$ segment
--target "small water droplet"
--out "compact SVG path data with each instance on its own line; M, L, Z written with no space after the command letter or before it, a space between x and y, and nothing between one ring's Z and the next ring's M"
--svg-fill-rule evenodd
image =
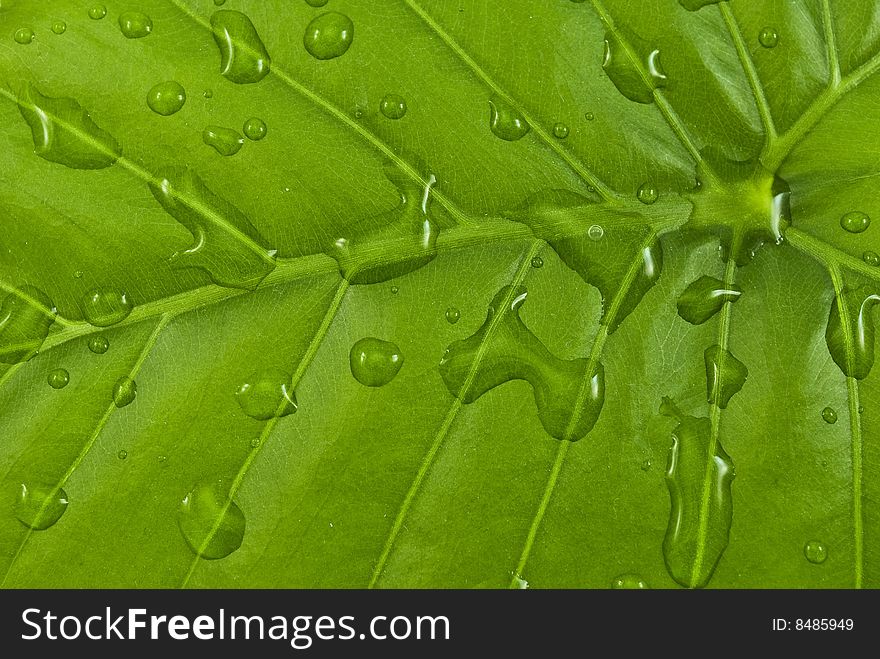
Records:
M291 376L285 371L273 368L269 368L254 372L238 387L235 393L236 399L243 412L252 418L265 421L277 417L284 417L297 411L298 404L291 385L292 381Z
M226 0L212 0L214 1L214 5L220 7L218 6L222 6L225 4Z
M68 504L68 498L66 493L61 487L39 484L21 483L15 506L15 516L25 525L35 530L44 530L55 524L64 513Z
M308 5L312 7L322 7L327 5L328 1L329 0L305 0Z
M88 348L92 353L99 354L103 354L107 352L109 348L109 340L104 336L98 335L90 338L88 342Z
M136 398L137 390L137 383L128 376L121 376L115 383L113 387L112 394L113 400L117 408L122 408L130 404Z
M79 279L83 277L84 273L83 271L79 270L78 270L73 273L74 278Z
M119 26L122 33L127 39L136 39L148 36L152 31L153 27L153 23L150 17L143 13L136 11L128 11L121 14L118 19Z
M47 381L50 386L55 389L62 389L68 385L70 380L69 372L63 368L58 368L53 370L48 374Z
M128 456L128 454L127 450L123 449L118 452L117 456L119 460L126 460Z
M100 20L104 18L107 13L107 8L103 5L94 5L88 10L88 14L91 19L96 20Z
M538 256L534 256L531 260L531 267L538 269L543 267L544 263L542 257Z
M91 324L98 327L106 327L118 323L127 318L133 309L133 305L124 291L108 288L102 288L89 291L86 296L82 305L82 310L86 320Z
M589 228L587 233L589 238L594 241L598 241L602 239L604 235L604 230L602 226L598 225L591 225Z
M178 510L178 526L190 549L197 555L205 559L218 559L226 557L240 547L244 536L246 525L244 514L230 496L228 484L223 480L199 482L183 499Z
M14 40L18 43L24 45L30 44L34 40L35 36L34 32L31 28L27 27L19 27L14 33Z
M241 149L244 143L244 138L236 131L232 129L219 126L210 125L203 130L202 136L203 142L207 145L215 149L219 154L227 157L236 155Z
M253 141L258 141L263 139L267 134L267 125L262 119L254 117L246 121L243 127L243 134L249 139Z
M769 49L773 48L778 44L779 36L775 27L768 26L761 29L758 39L761 46Z
M396 344L376 338L370 337L357 341L350 350L350 371L357 381L369 387L379 387L387 384L393 380L400 370L404 362L404 357Z
M157 455L157 462L159 462L161 464L165 463L167 460L167 456L163 455L159 455L158 457Z
M640 186L637 192L637 197L640 202L647 205L651 205L657 201L659 197L659 193L657 189L653 184L646 182Z
M253 448L257 448L260 446L261 442L259 438L255 438L251 440L250 445Z
M819 541L815 540L810 540L804 546L804 554L808 561L815 564L822 564L827 558L827 549L825 545Z
M389 93L380 101L380 112L386 117L393 120L401 119L407 112L407 105L405 99L401 96L397 94Z
M454 307L451 307L446 310L445 315L446 319L449 324L456 324L460 320L461 316L460 310Z
M336 58L346 53L353 41L354 33L354 25L350 18L343 14L331 11L320 15L313 19L307 27L303 39L303 44L308 53L320 60L327 60Z
M641 466L641 470L646 472L650 469L652 465L652 461L650 459L646 459L642 462Z
M490 130L498 137L506 141L517 141L530 132L530 125L520 113L501 99L494 96L489 102L490 110Z
M876 252L868 250L864 252L863 257L865 263L871 266L876 266L880 265L880 255Z
M53 33L57 35L60 35L66 32L67 26L66 22L60 20L56 20L58 21L54 21L51 28Z
M558 139L564 139L568 137L570 131L567 125L563 123L559 122L554 125L553 130L554 136Z
M203 97L206 99L210 99L213 98L214 93L212 89L206 89L203 93Z
M822 418L826 423L830 424L834 424L837 422L838 416L836 412L833 408L829 407L825 407L821 414Z
M863 233L870 225L871 221L868 215L860 211L852 211L843 215L840 220L840 226L845 230L851 233Z
M593 112L586 112L584 116L587 121L592 121L596 118Z
M858 413L860 414L864 413L865 409L863 405L859 405L858 409Z
M354 114L355 118L359 119L362 118L362 117L364 113L362 109L360 108L356 108Z
M222 10L214 13L211 18L211 23L214 39L221 56L221 74L229 80L237 84L251 84L261 81L270 71L271 59L255 27L248 16L238 11Z
M629 573L618 576L612 582L612 589L649 589L650 587L646 581L643 578L636 574Z
M175 81L167 81L157 84L151 88L147 95L147 103L150 109L163 116L170 116L181 110L186 101L186 94L185 90L181 84Z
M399 287L396 285L392 285L390 289L390 291L391 293L396 295L399 291Z

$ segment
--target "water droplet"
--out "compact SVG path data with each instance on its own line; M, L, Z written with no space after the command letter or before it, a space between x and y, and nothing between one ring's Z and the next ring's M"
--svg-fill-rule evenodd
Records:
M153 23L150 17L138 11L127 11L120 15L118 21L122 34L129 39L136 39L148 36L152 31L153 27Z
M666 86L667 79L660 63L660 51L634 36L624 39L619 32L608 30L605 35L605 52L602 66L611 81L622 95L630 100L645 104L652 103L654 90Z
M649 589L650 587L646 581L641 576L630 573L617 576L612 582L612 589Z
M863 405L859 405L858 409L858 413L860 414L864 413L865 409Z
M89 291L82 304L82 310L86 320L91 324L98 327L106 327L118 323L127 318L133 309L133 305L124 291L107 288L100 288Z
M295 394L292 388L292 379L288 373L280 369L270 368L254 372L238 387L235 393L236 399L243 412L252 418L265 421L277 417L284 417L296 412L298 406Z
M865 263L871 266L876 266L880 265L880 255L876 252L868 250L864 252L863 257Z
M498 97L494 97L489 101L490 111L490 130L498 137L506 141L517 141L530 132L530 126L520 112Z
M29 44L33 41L35 37L35 33L31 28L27 27L20 27L15 31L14 36L14 41L20 44L25 45Z
M652 461L650 459L646 459L642 462L641 466L641 470L646 472L649 471L652 465Z
M872 294L870 290L863 286L853 290L845 289L841 297L848 311L850 336L847 336L841 317L838 297L834 298L831 307L825 336L827 345L832 358L846 376L862 380L867 377L873 367L874 359L875 330L872 307L880 301L880 295ZM852 349L852 355L849 354L848 346Z
M405 99L401 96L397 94L388 94L380 101L380 112L386 117L393 120L401 119L407 112L407 105Z
M305 49L315 58L321 60L329 60L345 54L352 44L354 33L354 26L349 16L336 12L326 12L313 19L307 27L303 39Z
M66 32L67 26L66 22L60 20L56 20L58 21L54 21L51 27L53 34L60 35Z
M99 335L90 338L88 342L88 349L95 354L103 354L107 352L109 348L109 341L106 337Z
M55 524L61 518L67 507L69 501L66 493L61 487L39 484L21 483L15 506L15 516L25 525L35 530L44 530Z
M827 549L825 545L819 541L815 540L810 540L804 546L804 555L809 562L816 564L822 564L827 558Z
M124 449L123 449L119 451L117 455L118 459L122 460L126 460L128 456L128 452Z
M211 18L214 39L220 51L221 59L221 74L229 80L237 84L251 84L261 81L270 71L271 60L264 44L250 18L241 12L229 10L222 10L214 13Z
M206 127L202 134L203 142L207 145L213 147L220 155L227 156L232 156L238 153L241 149L244 143L244 138L236 131L232 129L218 126L211 125Z
M870 217L866 214L860 211L852 211L843 215L840 220L840 226L845 230L851 233L863 233L870 225Z
M686 9L690 11L696 11L705 6L713 4L717 4L723 0L679 0L679 4Z
M741 289L735 285L727 286L719 279L707 276L702 276L690 284L682 293L677 302L678 315L682 318L695 326L704 323L720 311L726 302L736 302L742 295Z
M570 132L568 126L560 122L555 124L553 128L553 132L554 136L558 139L563 139L567 138Z
M328 4L328 0L305 0L308 5L312 7L322 7Z
M9 293L0 304L0 363L13 364L29 360L36 354L48 334L49 330L55 319L56 312L52 302L45 293L32 286L21 287L17 293Z
M175 81L167 81L157 84L151 88L147 95L147 103L150 109L163 116L170 116L181 110L186 101L186 94L185 90L181 84Z
M195 485L182 501L178 513L178 525L183 536L191 550L203 559L218 559L226 557L240 547L244 536L246 524L243 512L231 499L228 484L222 480L201 482Z
M779 36L775 27L768 26L761 29L758 39L761 46L765 48L772 49L778 44Z
M210 99L213 98L214 93L212 89L206 89L203 93L203 97L206 99Z
M74 278L79 279L83 277L84 276L84 272L80 270L78 270L73 273Z
M445 317L448 323L454 325L460 320L461 316L460 310L454 307L449 307L445 313Z
M586 112L584 116L587 121L592 121L596 118L593 112Z
M705 350L704 355L707 383L707 398L709 403L717 404L722 409L726 408L731 398L742 389L748 376L748 368L728 350L724 350L718 345L713 345Z
M121 376L115 383L113 387L112 394L113 400L117 408L122 408L133 402L136 397L137 391L137 383L128 376Z
M837 413L832 407L825 407L822 411L821 416L824 421L829 424L836 424L838 417Z
M604 236L604 230L602 226L598 225L591 225L589 228L587 233L589 238L594 241L600 241Z
M390 289L390 292L395 295L399 292L399 287L396 285L392 285Z
M261 442L260 438L255 438L251 440L250 445L251 447L255 449L259 447L261 443Z
M515 574L513 576L513 583L515 583L517 589L528 589L529 585L528 581L524 579L521 575Z
M214 5L220 7L218 6L222 6L225 4L226 0L212 0L214 1Z
M538 269L543 267L544 263L542 257L538 256L534 256L531 260L531 267Z
M58 368L53 370L48 374L47 381L51 387L57 390L62 389L68 385L70 381L70 376L68 371L63 368Z
M659 193L656 187L651 184L646 182L640 186L637 192L637 197L640 202L647 205L655 204L659 197Z
M94 5L88 10L88 14L91 19L96 20L100 20L104 18L107 13L107 8L103 5Z
M157 455L157 461L161 464L165 463L167 460L167 456L163 455L159 455L158 457Z
M352 374L358 382L370 387L379 387L387 384L395 378L404 363L404 357L396 344L376 338L369 337L357 341L350 350L350 369Z
M267 124L261 119L255 117L247 120L243 127L244 136L253 141L259 141L266 137L267 133Z

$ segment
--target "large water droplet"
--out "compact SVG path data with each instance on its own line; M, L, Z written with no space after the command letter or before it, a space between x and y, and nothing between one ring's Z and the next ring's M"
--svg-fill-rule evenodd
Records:
M804 547L804 555L809 562L816 564L822 564L827 558L827 549L824 544L816 540L811 540L806 543Z
M52 302L44 292L32 286L25 286L16 293L9 293L0 305L0 363L13 364L29 360L36 354L48 334L49 330L55 319L56 311Z
M107 13L107 8L103 5L93 5L88 11L89 17L94 20L100 20L104 18Z
M446 310L445 315L447 322L454 325L460 320L461 316L460 310L455 307L451 307Z
M170 116L181 110L186 101L186 93L184 87L179 83L175 81L166 81L155 85L149 91L147 95L147 103L150 109L163 116Z
M113 401L117 408L124 408L135 400L137 393L137 385L134 380L127 376L122 376L114 384L112 392Z
M35 36L33 29L26 27L19 27L14 33L13 37L15 42L24 45L30 44L34 40Z
M401 96L397 94L388 94L380 101L380 112L386 117L393 120L401 119L407 112L407 105L405 99Z
M605 33L605 46L603 68L614 85L627 99L644 104L652 103L654 90L666 86L667 79L660 63L660 52L634 36L624 39L617 32L610 30Z
M404 357L397 345L391 342L371 337L358 340L350 350L350 371L357 381L369 387L379 387L389 383L396 377L404 362Z
M304 48L316 59L325 60L336 58L346 53L352 44L354 36L354 26L349 16L336 12L326 12L313 19L307 27L303 39Z
M206 127L202 134L203 142L207 145L215 149L220 155L227 156L232 156L238 153L241 149L244 143L244 138L236 131L232 129L219 126L210 125Z
M880 296L873 294L865 286L852 290L846 289L841 296L847 310L849 337L846 332L839 308L839 301L836 296L832 302L825 336L827 345L832 358L846 376L858 379L865 379L873 368L874 358L875 330L872 309L880 300ZM852 350L852 355L848 355L848 345Z
M837 422L838 418L837 412L831 407L825 407L822 411L821 416L824 421L829 424L834 424Z
M851 211L843 215L840 219L840 226L845 230L851 233L863 233L870 225L871 221L869 216L863 212L859 211Z
M25 525L35 530L44 530L55 524L67 509L68 499L66 492L60 487L34 483L21 483L14 509L16 517Z
M51 27L53 34L60 35L66 32L67 26L66 22L61 20L57 20L53 22Z
M107 327L120 322L129 316L134 306L124 291L110 288L98 288L88 292L82 304L82 310L86 320L91 324L98 327Z
M637 192L637 198L642 203L648 205L654 204L659 199L659 192L653 184L646 182L640 186Z
M99 335L90 338L88 342L88 348L92 353L99 354L105 354L109 348L109 341L106 337Z
M768 26L761 29L758 38L760 45L765 48L772 49L778 44L779 38L778 31L773 26Z
M520 113L501 98L494 97L489 101L490 111L490 130L498 137L506 141L517 141L530 132L530 125Z
M740 297L742 293L741 289L735 285L727 286L719 279L704 275L689 285L682 293L677 302L678 315L690 324L697 325L704 323L720 311L726 302L736 302Z
M748 376L748 368L728 350L724 350L718 345L713 345L705 350L704 355L707 383L707 397L709 403L717 404L721 409L726 408L732 396L741 390Z
M121 32L127 39L136 39L148 36L152 31L153 27L153 23L150 17L143 13L136 11L128 11L120 14L118 21Z
M251 374L237 389L235 393L236 399L243 412L252 418L265 421L277 417L284 417L297 411L297 401L291 385L291 376L283 370L271 368L257 371Z
M262 119L254 117L247 120L243 127L244 136L253 141L259 141L266 137L268 128L266 124Z
M271 60L264 44L249 17L238 11L222 10L214 13L211 18L214 39L220 51L221 59L221 74L232 82L239 84L249 84L259 82L270 72Z
M244 536L246 524L244 515L240 508L231 500L227 483L222 480L199 482L182 500L178 513L178 525L185 540L192 551L203 559L218 559L226 557L240 547Z
M57 390L62 389L68 385L70 381L70 376L68 371L63 368L58 368L53 370L48 374L47 381L51 387Z
M636 574L628 573L616 577L612 582L612 589L649 589L650 587L646 581L640 576Z

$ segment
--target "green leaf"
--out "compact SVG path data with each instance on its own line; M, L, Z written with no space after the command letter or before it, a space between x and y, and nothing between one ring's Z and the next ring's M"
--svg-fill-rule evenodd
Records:
M879 587L880 387L874 363L874 307L880 293L880 200L876 164L880 143L880 2L685 0L332 1L322 9L294 0L146 0L102 12L62 0L11 1L0 7L0 407L0 580L4 587Z

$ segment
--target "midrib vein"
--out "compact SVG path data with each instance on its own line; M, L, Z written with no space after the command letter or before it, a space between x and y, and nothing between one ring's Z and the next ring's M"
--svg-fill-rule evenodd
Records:
M469 389L473 382L496 329L509 312L510 305L516 294L516 289L523 281L531 265L531 260L545 244L542 240L534 240L526 251L510 285L510 289L500 306L501 311L492 318L475 356L462 387L456 396L421 463L419 468L402 502L382 549L367 587L373 589L383 573L390 555L410 508L446 437L450 428L463 404L461 400Z
M823 26L825 38L828 61L830 82L832 86L839 84L841 77L840 65L835 32L833 22L833 17L830 0L822 0L823 20Z

